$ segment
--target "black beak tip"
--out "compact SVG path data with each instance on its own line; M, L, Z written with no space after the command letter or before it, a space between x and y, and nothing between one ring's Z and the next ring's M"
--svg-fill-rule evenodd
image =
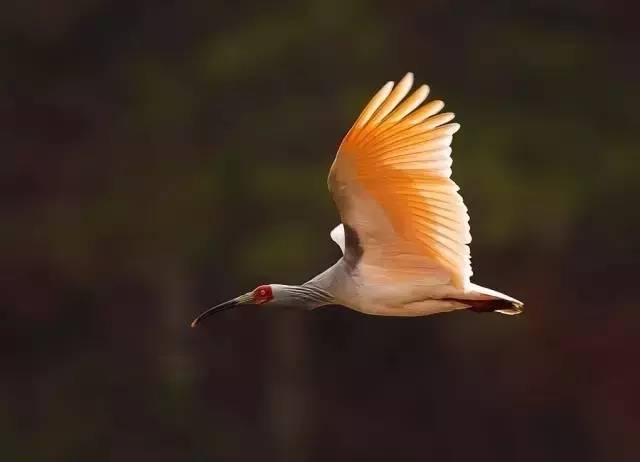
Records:
M233 299L226 302L222 303L207 310L194 319L191 324L191 327L194 328L203 320L208 317L218 312L224 311L233 308L240 303L235 299Z

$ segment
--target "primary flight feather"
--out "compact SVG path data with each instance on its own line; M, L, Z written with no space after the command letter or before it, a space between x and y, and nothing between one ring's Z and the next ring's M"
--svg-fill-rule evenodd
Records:
M313 309L336 303L367 314L395 316L419 316L460 309L517 314L522 311L523 303L504 294L471 283L469 214L456 185L451 178L451 142L460 125L450 122L455 116L451 113L440 113L445 104L437 100L425 103L430 88L424 84L410 94L414 74L408 73L398 83L388 82L371 99L344 138L329 172L328 185L342 221L331 233L331 237L341 248L344 256L329 269L300 286L273 284L259 286L250 292L209 309L193 321L192 326L211 314L243 304L275 304Z

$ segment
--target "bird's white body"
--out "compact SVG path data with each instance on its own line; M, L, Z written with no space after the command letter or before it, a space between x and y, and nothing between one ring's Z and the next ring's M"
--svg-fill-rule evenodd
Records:
M334 302L366 314L388 316L422 316L472 307L475 301L489 301L497 299L522 304L518 300L496 291L470 283L466 291L459 289L447 282L443 282L446 278L435 276L426 271L423 278L399 278L375 266L359 265L352 267L343 256L335 265L306 283L322 289L333 296ZM331 237L339 246L344 254L345 248L344 226L340 223L331 233ZM506 314L516 314L514 310L496 310Z

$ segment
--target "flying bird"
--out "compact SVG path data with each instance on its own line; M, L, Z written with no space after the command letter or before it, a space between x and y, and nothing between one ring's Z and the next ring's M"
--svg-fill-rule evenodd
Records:
M454 113L440 113L445 104L438 100L426 102L430 87L422 85L409 95L413 82L413 73L408 73L398 83L388 82L373 96L342 141L328 175L328 185L342 222L331 231L330 236L344 254L333 266L302 285L267 284L207 310L193 321L192 328L212 314L241 305L280 305L312 309L327 305L341 305L366 314L392 316L421 316L461 309L508 314L520 314L524 304L508 295L471 283L469 216L458 187L451 178L451 145L453 134L459 130L459 124L451 123Z

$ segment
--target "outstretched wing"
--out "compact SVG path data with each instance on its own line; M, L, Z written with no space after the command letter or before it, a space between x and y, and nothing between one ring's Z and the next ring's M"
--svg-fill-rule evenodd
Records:
M330 171L328 183L343 223L355 232L362 250L362 262L379 274L405 275L412 278L431 275L433 283L450 283L463 290L468 284L471 273L469 243L471 239L466 208L455 184L451 179L451 137L459 128L458 124L448 122L455 116L451 113L438 114L445 104L440 101L433 101L423 104L430 89L424 84L407 97L413 83L413 75L409 73L394 87L394 82L389 82L378 91L367 105L343 140Z

